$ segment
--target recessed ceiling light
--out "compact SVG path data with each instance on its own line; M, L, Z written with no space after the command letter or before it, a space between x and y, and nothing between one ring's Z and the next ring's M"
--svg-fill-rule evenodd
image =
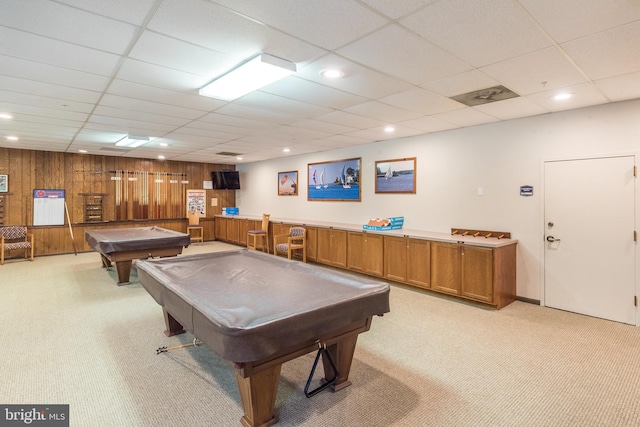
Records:
M157 158L161 160L164 160L165 158L165 156L163 155L158 155Z
M284 148L282 151L287 153L291 151L289 148Z
M239 156L235 158L238 160L243 160L243 158Z
M19 138L16 136L7 136L6 139L12 141L17 141Z
M168 144L166 143L159 143L158 145L162 147L168 147Z
M384 132L389 133L393 133L395 131L395 127L393 126L387 126L384 128Z
M88 151L83 149L79 149L78 152L81 153L87 153Z
M553 96L552 99L559 101L567 100L575 96L575 94L570 92L562 92L564 93L559 93Z
M11 119L13 118L10 114L4 113L0 113L0 118L7 119Z
M323 77L328 78L334 79L342 77L344 74L341 70L335 69L325 69L320 72L320 73Z

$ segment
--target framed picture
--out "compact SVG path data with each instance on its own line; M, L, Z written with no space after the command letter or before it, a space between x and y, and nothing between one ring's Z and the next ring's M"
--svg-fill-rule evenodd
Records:
M278 172L278 196L298 196L298 171L289 171L287 172Z
M8 175L4 174L0 175L0 192L8 192Z
M375 184L375 193L416 193L416 157L410 158L375 161L375 171L376 175Z
M308 201L361 201L361 183L360 178L361 162L361 158L350 159L308 164Z

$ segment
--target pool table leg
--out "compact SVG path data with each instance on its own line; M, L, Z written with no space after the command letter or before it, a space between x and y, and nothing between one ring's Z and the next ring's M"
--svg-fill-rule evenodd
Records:
M163 315L165 322L166 329L164 332L165 335L169 337L180 334L185 333L184 327L163 307Z
M241 371L236 368L236 378L240 393L244 414L240 421L246 427L265 427L270 426L276 422L274 414L274 410L281 369L281 363L277 365L253 374L247 377L243 377Z
M348 379L357 341L357 334L350 337L347 337L338 342L331 345L327 346L327 350L330 354L335 364L339 374L338 378L332 387L333 391L338 391L352 384ZM324 378L333 378L335 374L333 369L330 363L323 352L323 365L325 376Z
M132 259L127 261L116 261L116 268L118 276L118 285L126 284L129 282L131 269L132 265Z

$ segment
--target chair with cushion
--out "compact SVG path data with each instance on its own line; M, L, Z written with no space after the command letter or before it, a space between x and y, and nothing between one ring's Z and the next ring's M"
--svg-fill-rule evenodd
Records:
M30 259L30 261L34 261L34 251L33 234L29 234L27 231L27 227L19 226L5 226L0 228L0 265L4 265L5 252L18 249L24 250L24 257Z
M302 259L306 264L306 229L302 227L291 227L289 233L290 234L283 234L274 236L274 255L277 256L278 252L286 252L288 255L288 259L291 259L293 251L300 249L302 250Z
M261 230L249 230L248 233L247 244L247 248L257 250L257 241L259 237L262 242L262 247L264 252L269 252L268 243L269 245L268 236L268 230L269 224L270 214L263 214L262 219Z

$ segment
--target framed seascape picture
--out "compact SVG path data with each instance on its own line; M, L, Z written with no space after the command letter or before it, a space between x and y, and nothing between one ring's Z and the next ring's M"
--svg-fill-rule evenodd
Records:
M361 158L350 159L308 164L308 201L361 201L361 184L360 180Z
M8 175L4 174L0 175L0 192L8 192Z
M416 193L416 157L410 158L375 161L375 167L376 178L375 183L375 193Z
M278 172L278 196L298 196L298 171L290 171L288 172Z

